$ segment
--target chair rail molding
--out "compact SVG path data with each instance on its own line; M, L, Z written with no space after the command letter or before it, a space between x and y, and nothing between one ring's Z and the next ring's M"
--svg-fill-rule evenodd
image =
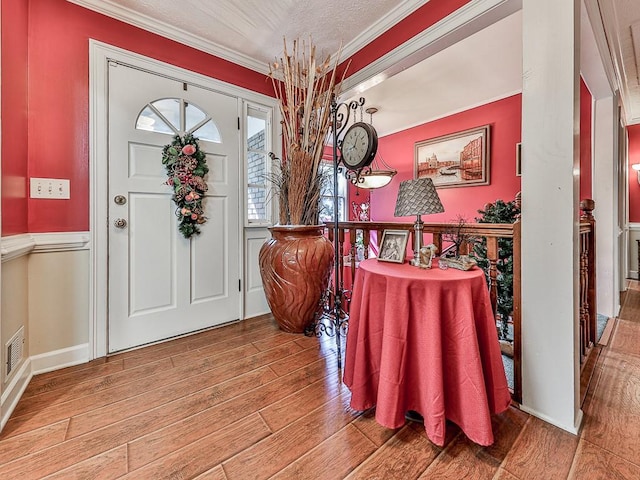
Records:
M52 233L31 233L2 237L0 250L1 254L1 261L4 262L32 253L62 252L65 251L86 250L90 248L90 232L54 232Z
M31 253L35 247L35 241L30 234L21 234L7 237L2 237L0 245L1 261L3 263L7 261L12 260Z

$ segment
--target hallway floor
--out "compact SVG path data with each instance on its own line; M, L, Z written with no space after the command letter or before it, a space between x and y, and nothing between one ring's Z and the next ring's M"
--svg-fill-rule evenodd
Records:
M356 412L349 408L350 393L342 383L336 364L334 340L310 338L280 332L270 317L258 318L34 377L0 437L0 478L28 480L41 478L62 479L166 478L236 480L277 478L282 479L473 479L532 480L575 479L640 479L640 284L632 281L619 319L615 321L609 343L600 354L585 404L583 428L577 437L512 407L492 420L496 442L491 447L481 447L469 441L454 424L447 424L447 442L442 449L429 442L421 424L411 422L396 431L377 425L371 412Z

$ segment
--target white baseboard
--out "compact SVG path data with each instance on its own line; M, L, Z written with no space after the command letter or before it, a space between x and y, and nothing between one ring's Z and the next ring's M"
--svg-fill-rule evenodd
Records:
M30 359L26 359L20 368L15 374L10 382L6 385L6 389L4 390L0 399L0 410L1 414L0 423L0 430L1 432L18 403L30 381L33 375L31 371L31 364Z
M542 420L547 423L551 424L572 434L577 435L579 431L582 422L583 416L583 411L580 409L577 416L575 425L570 425L562 424L551 418L534 410L529 408L525 405L520 405L520 410L521 410Z
M85 343L71 347L43 354L33 356L30 358L32 371L33 375L41 374L55 370L88 362L90 360L89 355L89 344Z
M0 430L1 432L19 401L33 376L39 374L63 368L88 362L89 360L89 344L85 343L71 347L30 357L24 361L22 365L13 378L6 386L0 398Z

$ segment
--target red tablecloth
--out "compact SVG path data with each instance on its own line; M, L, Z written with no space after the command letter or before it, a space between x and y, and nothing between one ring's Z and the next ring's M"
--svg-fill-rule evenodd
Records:
M352 392L351 407L363 411L376 405L375 417L378 423L389 428L397 428L405 424L405 412L412 409L423 416L427 435L438 446L445 442L445 419L455 422L471 440L481 445L490 445L494 442L490 415L506 410L511 403L484 273L478 267L466 272L453 269L440 270L434 260L434 268L426 270L403 264L388 263L370 259L360 263L355 279L347 338L344 381Z

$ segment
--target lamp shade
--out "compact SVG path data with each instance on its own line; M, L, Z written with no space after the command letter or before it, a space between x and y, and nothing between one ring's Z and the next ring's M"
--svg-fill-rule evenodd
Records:
M395 217L418 215L431 214L444 212L444 208L431 178L420 178L418 179L402 181L400 185L394 215Z

